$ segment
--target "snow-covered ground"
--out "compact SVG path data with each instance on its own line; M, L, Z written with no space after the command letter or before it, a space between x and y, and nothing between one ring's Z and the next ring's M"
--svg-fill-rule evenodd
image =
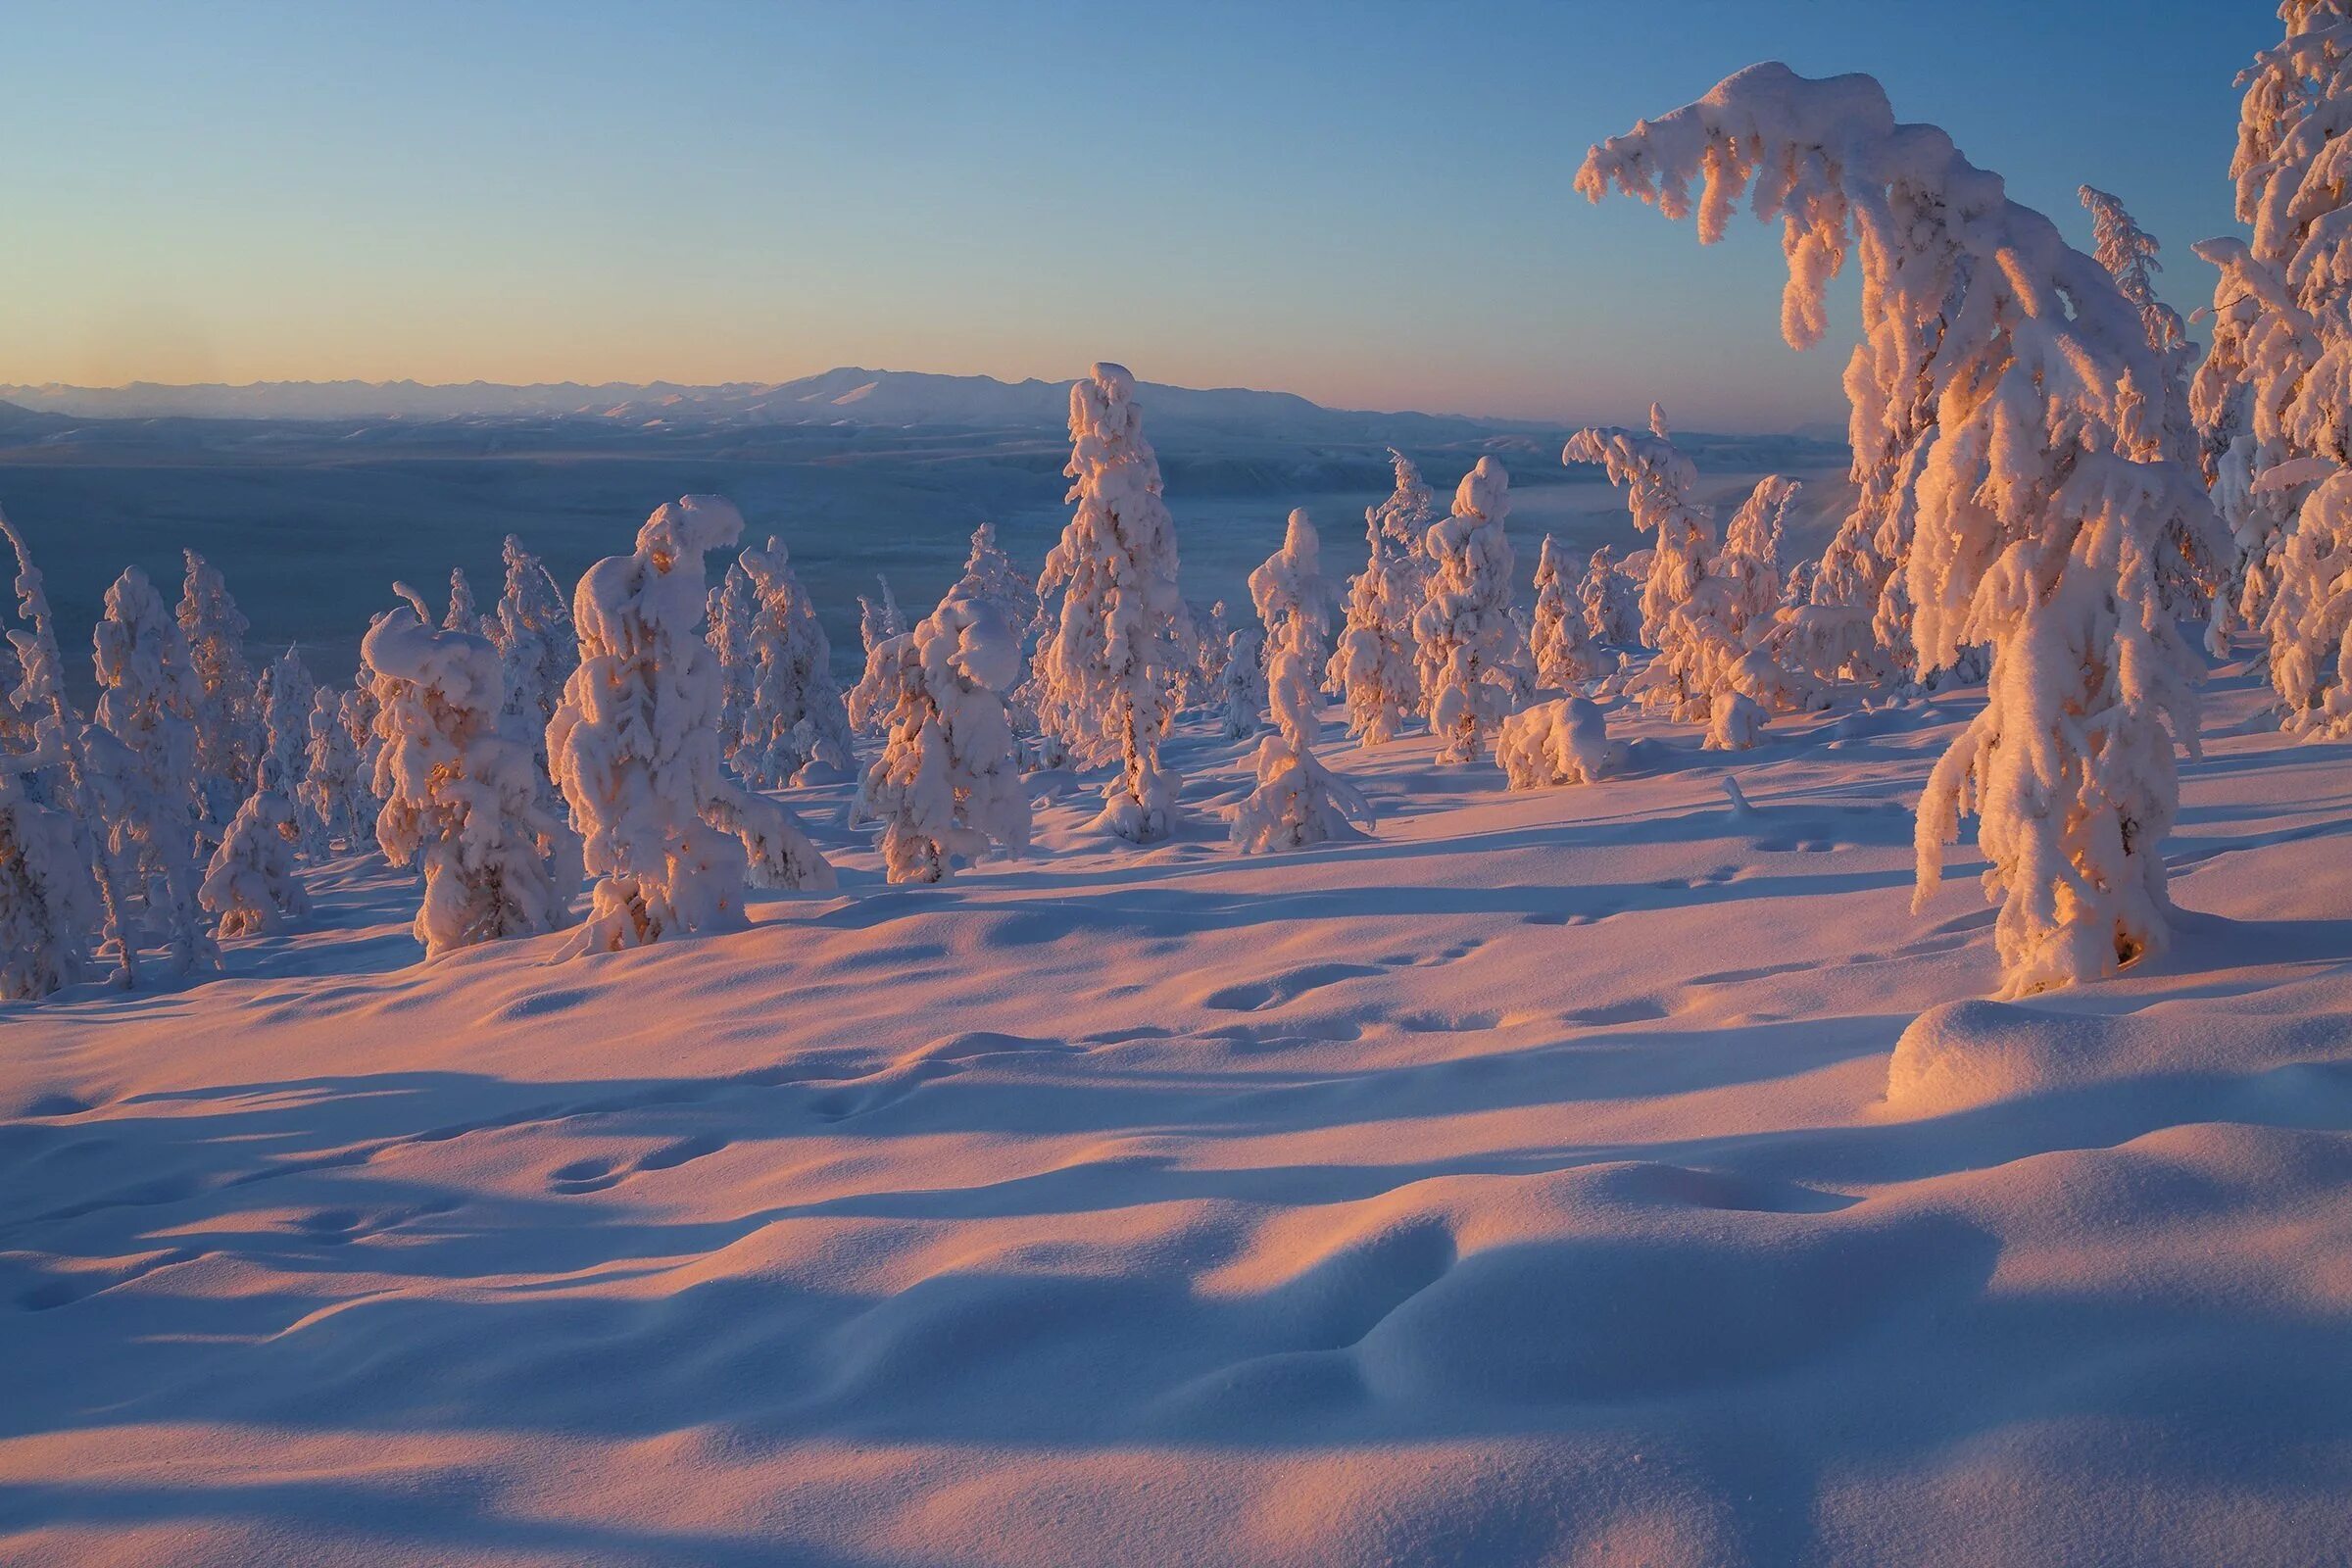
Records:
M1323 754L1384 812L1371 841L1237 859L1217 816L1248 789L1246 746L1186 729L1183 834L1147 853L1085 836L1097 795L1067 790L1039 813L1039 855L929 887L885 888L872 851L839 827L840 787L793 797L843 871L838 894L771 896L746 932L552 965L562 936L494 944L419 966L410 881L358 858L314 873L318 916L295 935L229 944L227 976L175 994L70 994L0 1020L0 1558L12 1563L985 1564L2290 1564L2352 1557L2352 749L2281 739L2242 660L2217 681L2172 851L2179 946L2110 984L1997 1004L1990 913L1961 873L1914 917L1910 804L1975 693L1889 713L1777 726L1756 753L1700 754L1695 732L1611 716L1633 747L1628 775L1587 788L1506 794L1494 767L1438 768L1427 736Z

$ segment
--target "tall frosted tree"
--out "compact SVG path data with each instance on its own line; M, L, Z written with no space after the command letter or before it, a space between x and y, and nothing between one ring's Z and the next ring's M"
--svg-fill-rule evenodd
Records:
M194 550L184 550L184 583L175 615L199 687L188 713L194 732L195 787L208 837L218 838L253 785L262 716L255 701L256 687L243 643L250 624L234 602L220 573Z
M93 636L99 725L115 744L92 768L99 777L108 851L143 892L147 933L164 947L168 971L179 974L218 965L219 953L199 906L194 714L203 692L180 628L141 569L130 565L108 590Z
M1312 754L1320 727L1316 674L1320 639L1318 622L1328 616L1329 589L1320 572L1318 539L1305 510L1294 510L1288 516L1284 546L1252 572L1249 585L1266 636L1266 673L1274 731L1261 739L1255 761L1256 787L1238 807L1231 830L1232 843L1244 854L1294 849L1354 834L1356 824L1369 825L1373 814L1360 794L1323 765Z
M1017 636L1024 636L1037 615L1038 600L1034 580L1022 572L1000 544L995 523L985 520L974 528L963 572L950 594L993 603Z
M1034 658L1032 691L1040 721L1080 766L1118 765L1096 826L1134 843L1157 842L1171 833L1179 780L1161 763L1160 745L1176 711L1178 616L1182 613L1175 530L1163 500L1159 466L1143 430L1133 378L1123 367L1101 363L1071 387L1069 424L1073 450L1066 469L1075 512L1046 563L1038 587L1050 623Z
M535 766L546 772L545 732L578 654L562 589L537 556L524 549L516 535L508 534L501 545L505 575L501 597L484 618L482 630L500 654L504 689L502 719L514 735L531 747Z
M770 535L764 549L746 549L730 572L741 571L749 591L739 639L746 661L742 713L736 728L732 760L739 774L758 788L774 789L799 779L811 763L838 778L853 767L853 745L844 701L830 671L831 649L808 595L795 575L782 540Z
M1351 581L1344 625L1326 669L1326 687L1345 696L1349 733L1366 747L1386 744L1422 707L1413 626L1423 593L1423 573L1387 526L1382 506L1366 511L1367 564Z
M264 672L255 698L258 710L258 759L253 776L246 781L249 791L254 785L291 795L307 771L310 715L317 688L296 648L290 645Z
M1424 535L1430 572L1415 622L1416 660L1426 714L1443 762L1476 761L1486 755L1496 727L1513 707L1526 647L1510 610L1515 558L1503 530L1510 509L1507 473L1494 458L1486 455L1458 483L1450 514L1432 525Z
M1032 811L1003 696L1021 669L1020 634L996 601L968 595L960 584L915 628L876 646L861 683L861 705L877 713L886 741L863 774L858 804L859 815L879 822L887 879L893 883L942 881L957 860L978 861L995 846L1016 858L1027 852Z
M374 723L384 742L375 765L374 793L383 801L376 822L376 840L392 865L421 864L424 892L413 928L428 959L482 942L546 932L564 924L567 913L550 851L569 830L551 817L527 745L502 727L503 677L499 651L485 636L428 625L411 607L379 614L363 641L362 656L377 705Z
M450 574L447 607L442 622L443 629L478 634L482 629L482 616L468 579L463 568L453 568Z
M594 880L590 917L566 954L633 948L684 933L732 929L745 924L744 896L748 882L813 889L833 886L834 874L781 806L735 783L722 768L718 723L723 694L715 658L701 634L708 599L703 558L738 541L744 521L733 504L717 496L687 496L657 509L639 530L632 552L600 560L579 581L572 609L581 653L547 735L554 776L585 837L585 869Z
M1901 581L1920 668L1948 667L1970 644L1993 650L1987 703L1933 770L1918 817L1919 898L1933 891L1965 808L1976 811L2006 993L2013 995L2106 974L2170 938L2162 847L2178 807L2174 744L2195 745L2199 669L2159 600L2154 571L2168 529L2211 537L2204 488L2165 448L2165 370L2108 270L2069 246L2046 218L2008 200L1999 177L1967 163L1937 127L1897 122L1878 82L1863 75L1812 80L1765 64L1729 77L1705 97L1592 149L1577 187L1596 202L1614 186L1676 219L1695 214L1701 241L1718 240L1742 197L1760 219L1781 219L1788 267L1782 326L1792 347L1810 347L1828 328L1828 282L1853 254L1862 262L1863 340L1847 374L1860 510L1888 505L1887 473L1907 476L1877 536L1891 581Z
M1552 535L1546 534L1542 543L1534 582L1536 596L1531 625L1531 649L1538 685L1563 691L1583 682L1599 678L1615 667L1615 661L1596 647L1586 625L1582 606L1570 597L1572 590L1563 577L1561 554Z
M2238 610L2269 636L2271 675L2285 728L2311 735L2352 735L2352 599L2341 588L2345 561L2352 556L2352 487L2338 481L2352 458L2352 188L2344 173L2352 155L2352 5L2345 0L2283 0L2284 37L2239 77L2244 89L2233 173L2238 218L2252 229L2250 239L2215 238L2195 250L2222 270L2214 298L2213 344L2190 388L2215 500L2233 536L2240 582Z

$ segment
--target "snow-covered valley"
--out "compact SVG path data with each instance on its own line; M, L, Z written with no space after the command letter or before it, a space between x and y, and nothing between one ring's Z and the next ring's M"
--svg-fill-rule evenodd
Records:
M767 896L748 930L555 965L560 933L416 961L413 884L366 858L317 867L309 928L229 946L221 977L125 998L83 987L1 1022L4 1556L24 1564L250 1563L2166 1563L2338 1561L2352 1544L2352 804L2344 746L2281 738L2242 657L2219 675L2172 847L2179 945L2106 984L1999 1004L1986 909L1963 874L1911 915L1911 802L1975 694L1788 726L1753 753L1701 754L1688 728L1629 720L1626 774L1583 788L1505 793L1493 767L1434 767L1426 735L1327 756L1384 813L1375 840L1237 860L1215 817L1249 787L1244 749L1188 721L1169 755L1188 780L1177 841L1137 853L1085 832L1092 791L1041 809L1035 859L988 862L940 887L884 887L873 851L837 825L842 787L790 793L842 877L836 893Z

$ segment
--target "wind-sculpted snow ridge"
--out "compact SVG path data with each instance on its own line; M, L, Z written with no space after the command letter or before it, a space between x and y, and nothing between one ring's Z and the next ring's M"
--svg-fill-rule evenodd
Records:
M1208 809L1149 858L1090 831L1093 802L1064 796L1037 813L1037 859L980 862L940 887L884 888L878 852L809 812L854 898L750 899L746 928L583 963L550 964L560 932L416 961L413 884L359 857L305 868L314 915L292 934L228 945L223 977L163 998L85 983L0 1021L1 1560L35 1568L110 1563L1071 1565L1646 1564L1675 1568L2328 1563L2352 1554L2352 1237L2351 832L2340 744L2294 744L2262 719L2268 686L2241 663L2222 680L2171 851L2186 940L2100 986L2016 1003L1982 1001L1992 915L1951 888L1911 923L1909 803L1976 694L1848 717L1802 715L1730 776L1688 727L1620 710L1628 769L1572 789L1505 793L1412 735L1331 762L1391 811L1382 838L1296 857L1232 858ZM1170 736L1171 762L1207 798L1245 790L1249 759L1200 714Z

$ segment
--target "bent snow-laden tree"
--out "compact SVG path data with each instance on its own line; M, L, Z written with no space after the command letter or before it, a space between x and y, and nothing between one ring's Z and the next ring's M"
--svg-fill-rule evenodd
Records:
M2245 88L2233 172L2237 217L2252 227L2251 240L2214 239L2195 248L2224 274L2216 286L2212 348L2191 391L2216 501L2233 535L2242 580L2237 609L2269 636L2271 675L2287 730L2315 735L2352 735L2352 600L2341 580L2352 524L2340 472L2352 463L2352 7L2343 0L2286 0L2279 8L2286 35L2238 78Z
M572 613L581 653L547 734L553 774L585 837L585 869L595 880L590 919L565 954L632 948L677 934L741 927L747 879L780 887L830 888L835 875L780 806L724 776L718 730L722 689L714 656L701 635L707 601L704 556L738 540L744 521L733 504L717 496L688 496L660 507L640 529L632 553L597 562L577 584Z
M758 789L775 789L800 779L811 765L836 777L847 775L854 764L851 729L843 699L830 671L831 649L808 595L795 575L782 540L770 535L764 549L746 549L729 572L742 572L749 596L737 639L747 662L742 672L742 708L733 736L732 760L739 774Z
M1133 843L1157 842L1171 832L1178 781L1160 762L1160 745L1176 710L1179 617L1183 614L1174 525L1161 497L1159 466L1142 431L1131 373L1117 365L1100 364L1071 387L1069 425L1074 450L1064 472L1073 482L1066 498L1077 509L1047 560L1037 588L1050 625L1034 656L1032 691L1040 722L1083 768L1117 762L1097 826Z
M1474 762L1485 756L1496 726L1513 708L1526 647L1510 612L1514 556L1503 530L1510 508L1507 473L1493 457L1482 457L1458 484L1450 515L1432 525L1424 535L1431 570L1415 624L1417 665L1430 731L1440 739L1440 761Z
M1652 535L1649 564L1641 595L1641 641L1648 647L1661 647L1669 615L1691 598L1716 548L1715 520L1709 509L1695 499L1696 473L1692 463L1671 442L1662 410L1652 404L1648 433L1616 427L1581 429L1563 448L1562 463L1603 466L1610 482L1624 490L1634 528Z
M1249 585L1266 634L1266 674L1274 732L1262 737L1256 759L1256 788L1238 807L1231 830L1232 843L1244 854L1293 849L1355 834L1355 825L1370 826L1373 813L1361 795L1314 759L1312 747L1320 727L1316 672L1322 626L1327 618L1331 594L1319 571L1319 542L1305 510L1294 510L1288 518L1284 547L1253 570Z
M1987 704L1934 770L1918 817L1919 900L1933 891L1964 809L1976 811L2007 994L2104 975L2168 940L2163 842L2178 808L2174 742L2195 747L2198 668L2162 606L2154 574L2168 528L2205 537L2212 526L2203 488L2164 448L2165 374L2133 308L2097 261L2069 247L2045 217L2008 201L2000 177L1967 163L1939 128L1896 122L1880 84L1865 75L1811 80L1765 64L1730 77L1705 97L1591 150L1577 187L1594 201L1614 186L1677 218L1695 212L1701 241L1718 239L1742 194L1760 218L1782 218L1788 269L1782 326L1792 347L1810 347L1827 328L1826 285L1853 252L1861 257L1864 339L1847 374L1859 515L1873 514L1889 583L1902 583L1921 667L1945 667L1971 643L1993 649Z
M861 705L875 713L886 737L883 751L866 768L858 799L858 813L883 824L881 844L889 882L940 882L951 873L956 858L977 862L994 843L1015 858L1027 853L1031 808L1003 694L1020 676L1020 635L997 602L969 595L960 584L912 631L876 645L861 684Z
M377 844L396 867L421 860L424 892L413 928L428 959L485 941L547 932L565 922L565 902L551 863L550 845L569 830L549 816L529 749L502 728L503 681L500 655L486 636L431 626L406 606L378 616L363 640L362 655L377 704L374 724L384 743L375 763L374 792L383 802L376 822Z

